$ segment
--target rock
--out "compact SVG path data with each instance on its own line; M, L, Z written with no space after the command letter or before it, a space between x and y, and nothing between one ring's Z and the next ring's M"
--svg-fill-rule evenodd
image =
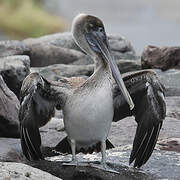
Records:
M92 65L80 65L82 66L76 65L72 65L58 64L54 64L56 65L51 65L46 67L36 68L31 68L31 72L38 72L44 77L50 80L57 80L62 76L68 77L77 76L90 76L92 74L94 66Z
M180 138L166 138L168 139L163 139L163 140L158 142L158 143L160 146L160 148L161 150L172 151L180 152Z
M116 59L129 59L133 60L138 58L137 57L134 49L132 45L129 41L122 37L118 35L108 35L108 39L109 41L110 47L115 58Z
M73 49L69 49L61 47L59 47L49 44L40 44L38 45L34 45L29 49L31 49L30 54L31 63L31 67L39 67L46 66L52 64L71 64L75 61L79 61L82 59L86 59L86 55L85 55L81 52Z
M7 56L9 57L0 58L0 73L2 76L7 85L10 89L11 90L15 93L18 98L22 82L27 75L29 74L30 68L30 61L28 56Z
M75 76L83 76L87 77L91 75L92 74L94 69L94 65L93 64L85 65L74 65L58 64L54 64L56 65L52 65L45 67L39 67L31 68L31 72L38 72L46 78L50 80L58 80L60 76L70 77ZM140 62L139 60L133 61L135 60L126 60L120 59L122 60L117 60L117 64L122 74L123 73L131 71L139 70L141 69Z
M7 41L0 41L0 57L3 57L15 55L25 55L29 53L29 49L23 42L15 40L11 40Z
M167 110L166 116L169 117L173 118L178 119L180 120L180 97L178 96L169 96L171 97L166 97L167 107L168 107Z
M29 166L21 163L4 162L0 162L0 179L7 180L15 179L22 180L34 180L38 179L49 180L61 180L61 179L54 176L48 173L35 168Z
M116 61L116 62L121 73L131 72L134 71L141 70L141 64L140 60L132 60L120 59Z
M26 39L23 41L28 48L29 46L30 50L31 64L33 67L51 65L55 63L62 64L68 64L73 62L76 64L92 64L93 62L90 58L83 53L82 52L78 46L77 46L72 38L71 33L56 33L58 34L49 35L34 39ZM129 41L119 36L111 35L108 36L113 55L114 55L115 59L137 59L134 49Z
M25 160L24 156L23 156L20 143L20 139L10 138L0 138L0 145L1 143L0 150L0 162L24 162Z
M18 114L20 105L18 100L15 94L8 88L3 79L1 75L0 76L0 137L10 137L15 138L19 137L19 130L18 126L19 126Z
M141 58L142 68L156 68L160 69L164 71L173 68L180 69L180 47L163 47L151 46L147 46L143 51Z
M82 166L63 166L61 162L69 162L71 159L71 155L51 157L46 159L49 161L43 161L31 163L32 166L48 172L59 177L67 179L73 179L76 174L80 180L85 176L84 180L85 179L99 179L103 179L114 180L119 179L130 180L141 179L145 180L150 179L178 179L180 175L179 166L179 162L180 154L175 152L170 152L158 150L155 150L151 158L146 165L139 169L134 169L128 165L129 155L130 157L130 152L132 147L130 145L116 148L107 151L107 162L110 168L120 173L119 174L101 170L90 165L87 165L87 161L93 164L97 164L97 160L99 162L101 158L101 153L95 153L91 155L87 155L79 154L77 155L78 159L86 165Z
M180 71L178 70L173 69L163 72L160 70L156 69L155 71L156 71L160 80L164 85L166 89L166 96L180 96Z
M62 162L69 162L71 158L71 156L58 156L51 158L47 158L48 161L41 161L33 163L30 163L32 166L48 172L60 178L69 180L74 179L92 180L96 179L111 180L117 180L121 179L126 180L152 180L157 179L157 177L149 173L142 170L139 170L131 168L121 163L121 166L118 161L122 155L123 153L118 149L114 149L114 150L110 152L108 150L108 155L110 155L108 159L112 162L115 161L115 163L108 163L109 167L111 170L111 172L97 167L99 165L97 161L101 160L100 159L100 154L85 155L79 154L77 158L81 161L81 165L77 166L69 165L63 165ZM87 161L91 161L91 164L88 164ZM112 170L116 171L117 172L112 172ZM93 168L93 165L97 165L95 166Z

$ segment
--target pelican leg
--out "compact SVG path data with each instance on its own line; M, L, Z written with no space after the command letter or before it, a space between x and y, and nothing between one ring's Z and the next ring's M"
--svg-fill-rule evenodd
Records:
M70 163L78 164L78 162L76 156L76 144L75 140L71 139L70 142L72 153L72 162Z
M106 169L107 169L106 160L106 141L102 140L104 141L101 141L101 155L102 153L101 165Z
M70 143L72 154L72 161L67 163L63 163L63 165L67 165L72 166L70 165L74 166L77 166L78 164L78 162L76 156L76 144L75 140L71 139L70 138Z

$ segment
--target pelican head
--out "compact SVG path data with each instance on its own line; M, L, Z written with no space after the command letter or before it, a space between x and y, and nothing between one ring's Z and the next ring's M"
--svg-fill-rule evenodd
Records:
M115 80L122 92L126 100L129 105L131 110L134 108L134 104L125 86L118 68L116 63L112 55L107 38L105 31L105 29L102 21L98 18L94 16L84 14L80 14L74 18L72 25L72 34L74 39L77 44L84 52L90 56L96 61L101 59L105 63L109 65L113 76Z

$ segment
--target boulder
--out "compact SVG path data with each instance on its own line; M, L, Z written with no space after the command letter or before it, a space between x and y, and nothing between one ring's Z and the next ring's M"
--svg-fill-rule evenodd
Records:
M118 147L107 151L107 163L110 168L117 172L110 172L107 170L98 169L97 165L101 158L101 153L96 153L89 155L78 154L77 156L78 160L82 162L80 166L72 166L68 165L68 166L61 164L64 162L69 162L71 159L71 155L61 156L61 155L53 157L47 158L47 161L41 161L29 164L32 166L48 172L63 179L93 179L114 180L118 179L129 180L134 180L139 179L137 180L164 179L178 179L180 175L179 166L179 160L180 156L179 153L174 152L170 151L163 151L156 149L153 153L149 162L140 169L135 169L128 165L129 156L132 146L128 145L126 146ZM91 163L86 163L89 162Z
M61 180L61 179L54 176L48 173L32 167L21 163L4 162L0 162L0 177L4 180L18 179L19 180L34 180L38 179L49 180Z
M10 89L11 90L15 93L17 97L19 97L19 93L20 91L21 85L25 77L29 74L30 70L30 60L28 56L21 55L23 56L18 55L16 56L10 56L2 58L0 58L0 73L2 76L7 85Z
M29 53L29 49L23 42L15 40L10 40L6 41L0 41L0 57L3 57L15 55L25 55Z
M2 138L1 136L0 141L0 145L1 143L0 150L0 162L24 162L25 160L24 156L23 156L21 147L20 143L20 139L14 138Z
M31 68L31 72L39 72L41 75L49 80L57 80L62 76L68 77L77 76L90 76L92 74L94 66L92 65L75 65L57 64L56 64L44 67L37 68L39 67L33 68Z
M164 85L166 89L166 91L165 95L168 96L180 96L180 72L179 70L171 69L167 71L164 71L164 72L158 69L154 69L157 73L160 80Z
M170 69L180 69L180 47L163 47L151 46L147 46L143 51L141 58L142 68L156 68L160 69L164 71Z
M135 71L141 70L141 64L140 60L137 59L137 60L120 59L116 61L116 62L121 73L123 73Z
M47 66L53 64L71 64L76 61L80 61L86 59L86 55L85 55L81 52L73 49L69 49L61 47L58 47L54 45L48 44L40 44L38 45L34 45L29 49L31 49L30 54L31 63L31 67L38 67Z
M114 151L107 151L108 157L107 163L109 167L106 170L99 167L100 153L97 154L87 155L80 154L76 156L78 156L78 160L80 160L81 164L77 166L69 165L63 165L63 162L70 162L71 160L71 156L57 156L49 158L46 159L48 160L31 163L30 162L31 166L35 167L44 171L46 171L54 175L63 179L69 179L67 180L75 179L80 180L78 179L89 180L99 179L106 180L120 180L118 179L127 180L153 180L158 179L157 176L151 174L151 173L136 169L130 167L121 162L123 161L122 159L120 164L119 162L120 158L125 159L126 157L125 152L121 152L123 151L117 148L116 148L112 150Z
M164 139L158 142L159 146L160 144L160 149L162 150L171 151L180 152L180 138L166 138L168 139Z
M93 62L90 58L83 53L81 49L77 46L72 38L71 33L59 33L51 35L44 36L39 38L32 39L25 39L23 42L30 50L31 66L35 67L51 65L56 63L57 64L68 64L73 62L75 64L92 64ZM108 36L108 37L111 49L115 59L136 59L137 57L134 49L129 41L119 36L111 35Z
M15 94L8 88L3 79L1 75L0 76L0 137L10 137L15 138L19 137L19 130L18 126L19 126L18 114L20 105L18 100Z

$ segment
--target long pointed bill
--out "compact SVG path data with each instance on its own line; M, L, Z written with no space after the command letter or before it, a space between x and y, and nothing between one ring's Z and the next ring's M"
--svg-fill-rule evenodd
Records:
M107 41L106 38L107 37L101 36L103 35L98 32L94 32L86 34L85 35L87 40L92 49L97 52L102 54L104 58L110 66L113 76L122 93L130 107L130 111L131 110L134 108L134 104L131 98L129 93L126 88L119 70L115 61L110 52L109 46Z

